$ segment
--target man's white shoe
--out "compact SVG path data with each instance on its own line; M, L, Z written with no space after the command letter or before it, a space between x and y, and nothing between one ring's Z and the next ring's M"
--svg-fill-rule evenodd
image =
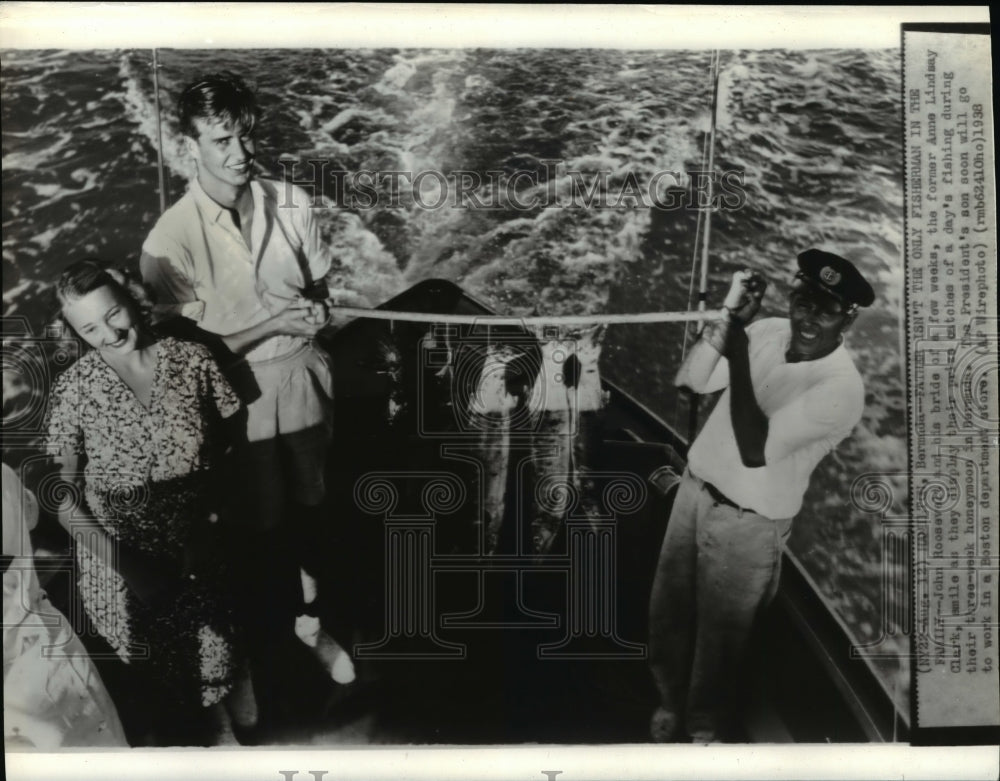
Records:
M303 643L311 648L317 648L319 634L321 630L319 618L315 616L301 615L295 619L295 634Z
M321 658L328 667L334 681L340 684L348 684L354 681L356 677L354 666L352 661L346 650L324 631L320 629L317 651Z
M304 644L314 649L321 662L328 669L333 680L340 684L347 684L353 682L356 677L353 663L347 651L338 644L330 635L323 630L317 617L304 615L296 617L295 628L295 633Z

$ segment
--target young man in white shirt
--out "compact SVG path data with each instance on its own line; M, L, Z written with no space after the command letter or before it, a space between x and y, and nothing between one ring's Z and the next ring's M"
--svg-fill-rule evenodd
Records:
M843 345L843 333L855 319L858 307L872 304L874 292L852 263L832 253L811 249L798 256L799 272L789 297L789 318L768 318L748 325L759 309L766 283L756 274L737 272L724 304L729 318L708 326L680 369L675 383L699 393L725 391L688 452L688 469L678 489L659 558L650 601L650 665L662 701L652 717L651 732L654 741L692 740L707 743L728 737L735 718L738 669L755 616L772 599L777 588L782 550L812 473L821 458L847 436L862 416L864 399L862 380Z
M238 449L240 563L244 617L254 656L255 685L270 676L267 646L292 629L304 643L315 649L335 680L346 683L355 677L350 657L319 627L316 572L321 563L325 464L332 431L332 368L330 360L311 340L328 321L324 278L331 266L331 256L321 240L308 194L294 185L254 177L255 130L260 115L255 96L239 76L225 72L197 78L181 94L178 107L180 127L198 172L185 195L162 215L144 243L140 262L143 278L155 292L159 316L180 315L219 339L234 359L228 373L247 404L246 440Z

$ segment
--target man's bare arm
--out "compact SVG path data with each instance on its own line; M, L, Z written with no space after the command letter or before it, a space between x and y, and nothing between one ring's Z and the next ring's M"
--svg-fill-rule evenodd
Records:
M725 355L731 324L734 318L737 323L748 323L757 312L766 286L761 278L748 271L736 271L733 276L731 287L722 307L730 312L730 318L709 323L705 327L698 342L694 345L681 366L675 379L675 385L687 388L697 393L704 393L720 358Z
M698 342L692 347L677 373L675 380L675 386L686 388L696 393L704 393L711 377L723 353L729 327L728 321L721 321L707 324Z

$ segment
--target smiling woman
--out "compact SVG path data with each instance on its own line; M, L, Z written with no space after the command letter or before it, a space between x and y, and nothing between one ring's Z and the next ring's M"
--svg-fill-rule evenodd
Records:
M72 328L89 344L97 349L120 353L130 352L139 347L139 324L130 306L130 302L122 297L114 287L104 286L82 297L64 302L64 316Z
M105 362L112 367L145 407L149 406L158 347L145 326L137 304L120 281L91 260L72 265L61 277L56 289L63 319L89 346L97 350Z
M88 260L71 265L56 284L63 318L93 348L60 376L53 390L48 427L48 449L60 465L60 479L72 489L63 492L58 519L75 540L83 605L96 630L126 664L131 697L138 693L154 720L140 729L133 723L130 739L148 744L212 742L212 714L203 708L221 703L235 687L241 698L248 693L248 680L240 675L228 602L222 542L215 522L222 510L215 501L214 469L218 466L226 438L222 422L240 410L239 401L204 347L168 338L157 339L145 323L138 301L129 294L123 278ZM178 736L177 725L196 731Z
M98 263L89 260L73 264L62 276L56 286L56 294L61 306L61 317L87 344L98 351L102 358L128 386L139 402L148 409L150 402L158 349L146 326L138 303L126 289L124 276L102 269Z

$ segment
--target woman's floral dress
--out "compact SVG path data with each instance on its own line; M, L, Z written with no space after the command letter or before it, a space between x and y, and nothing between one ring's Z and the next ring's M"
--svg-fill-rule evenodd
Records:
M199 702L206 706L221 700L230 690L234 666L232 615L226 605L223 563L192 578L180 578L182 556L193 535L202 535L213 509L213 468L222 450L221 421L238 411L240 402L204 346L165 337L159 341L149 410L95 350L87 353L59 377L52 392L47 447L52 455L69 453L86 457L83 478L85 506L117 543L155 558L178 577L168 595L151 609L132 593L119 573L82 545L77 545L82 601L96 628L126 663L147 663L156 678L182 702Z

